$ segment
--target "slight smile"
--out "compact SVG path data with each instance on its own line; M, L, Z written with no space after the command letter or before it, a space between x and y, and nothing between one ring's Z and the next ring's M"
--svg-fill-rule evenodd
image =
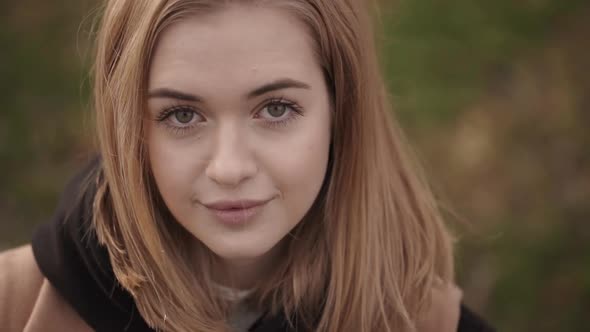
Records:
M234 200L220 200L209 203L202 203L216 219L227 226L234 226L243 225L249 221L260 212L265 205L273 199L257 200L246 199Z

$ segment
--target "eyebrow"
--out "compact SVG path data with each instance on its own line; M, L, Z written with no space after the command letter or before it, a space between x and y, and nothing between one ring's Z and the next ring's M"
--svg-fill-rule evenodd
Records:
M303 82L287 78L279 79L272 82L264 85L255 89L247 94L246 97L247 99L251 99L265 94L269 92L290 88L307 89L312 89L309 85Z
M282 78L284 79L279 79L259 87L244 95L246 99L252 99L270 92L290 88L307 89L311 89L310 85L303 82L288 78ZM203 98L199 96L182 92L167 88L159 88L148 92L148 98L168 98L193 102L202 102Z
M148 93L148 98L167 98L180 100L194 102L199 102L203 99L197 96L185 93L171 89L167 88L158 88Z

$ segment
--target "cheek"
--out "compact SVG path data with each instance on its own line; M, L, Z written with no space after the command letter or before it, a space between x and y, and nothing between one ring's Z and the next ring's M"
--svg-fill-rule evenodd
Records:
M285 208L290 216L291 222L297 223L312 205L319 191L324 180L328 162L330 139L328 120L315 122L313 125L301 130L299 134L283 144L282 148L276 148L273 154L269 156L271 160L269 169L274 182L282 195Z
M172 209L180 203L189 200L183 199L191 195L192 181L194 177L194 173L198 166L194 153L189 153L188 148L173 141L156 131L152 135L148 136L148 146L149 160L154 177L159 191L166 204Z
M290 188L297 188L299 192L314 191L314 188L320 186L324 176L327 164L328 156L328 141L315 141L313 142L307 142L296 148L287 149L285 152L287 156L277 159L280 164L282 173L281 181L283 185L287 186L287 190Z

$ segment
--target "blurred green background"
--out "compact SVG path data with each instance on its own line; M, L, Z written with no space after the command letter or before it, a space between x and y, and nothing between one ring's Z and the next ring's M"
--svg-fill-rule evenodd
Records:
M465 302L495 324L500 331L590 331L590 19L590 2L581 0L454 0L399 0L385 3L381 11L379 40L385 72L398 116L425 167L458 235L458 281L465 291ZM100 3L95 0L61 1L22 0L0 2L0 250L29 241L33 227L50 217L65 181L85 163L94 148L89 102L92 28Z

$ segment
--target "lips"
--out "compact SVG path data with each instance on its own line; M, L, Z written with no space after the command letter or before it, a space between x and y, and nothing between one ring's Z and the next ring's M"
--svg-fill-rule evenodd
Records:
M228 210L247 209L251 208L265 204L269 200L237 200L231 201L218 201L207 204L203 204L208 208L214 210Z
M267 200L245 200L223 201L218 201L211 203L203 204L217 221L227 226L232 226L244 225L255 217L271 199Z

